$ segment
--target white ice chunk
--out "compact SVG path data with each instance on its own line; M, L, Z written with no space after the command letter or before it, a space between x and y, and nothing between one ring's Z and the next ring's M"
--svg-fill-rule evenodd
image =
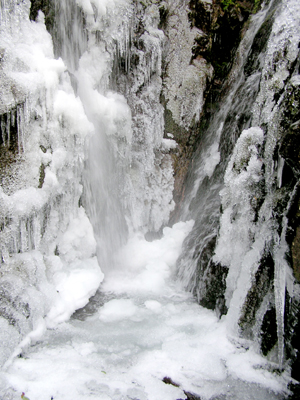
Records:
M114 299L104 304L104 306L100 309L99 314L99 319L104 322L114 322L120 320L129 318L135 315L138 309L135 305L131 299Z

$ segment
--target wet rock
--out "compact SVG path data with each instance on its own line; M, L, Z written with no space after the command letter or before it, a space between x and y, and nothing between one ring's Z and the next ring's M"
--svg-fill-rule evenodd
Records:
M267 44L271 31L274 20L274 16L276 8L274 7L269 13L266 19L259 30L254 40L247 62L244 69L246 76L249 76L259 68L259 55L265 51Z
M44 13L45 17L45 23L46 27L49 32L53 32L52 31L54 25L55 13L54 1L48 0L31 0L30 14L29 16L31 20L36 20L38 13L40 10Z
M192 393L188 392L184 390L183 390L185 395L187 396L186 399L176 399L179 400L201 400L201 398L199 396ZM168 384L172 385L176 387L180 387L180 385L172 380L171 378L166 376L167 377L164 377L162 381L167 384Z
M179 387L180 385L174 382L171 378L166 376L167 377L164 377L162 381L167 384L171 384L172 386Z
M294 240L293 240L291 249L292 253L292 258L294 275L298 282L300 282L300 226L297 226L296 230L295 231L295 235Z
M274 307L274 306L267 310L267 311L264 316L261 328L261 349L262 353L266 356L274 347L278 341L277 334L276 311Z
M256 322L256 314L264 298L267 294L273 287L274 275L274 262L271 254L267 252L266 253L260 262L259 267L255 275L252 286L247 295L239 321L239 324L244 335L249 338L253 340L252 332L252 328Z
M300 304L299 289L299 285L294 290L299 293L291 297L288 292L286 293L285 316L285 347L286 357L289 361L291 368L291 375L295 380L300 381ZM295 386L296 394L300 390ZM293 397L295 399L298 397Z

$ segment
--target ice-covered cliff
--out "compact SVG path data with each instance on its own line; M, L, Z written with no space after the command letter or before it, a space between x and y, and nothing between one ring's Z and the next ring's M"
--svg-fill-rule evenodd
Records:
M177 145L171 138L164 138L163 108L159 101L162 88L162 55L166 40L164 33L158 27L160 22L159 5L155 2L134 4L129 1L69 1L48 3L46 17L40 10L33 21L28 20L39 4L6 0L1 2L1 134L0 163L1 185L1 320L2 345L1 363L7 358L14 347L32 330L37 332L36 337L46 328L68 318L76 308L82 307L95 292L103 278L102 270L111 268L117 248L134 232L158 231L167 222L174 205L172 198L173 182L172 164L169 151ZM45 19L50 22L52 38L46 29ZM36 335L31 333L24 343L29 341Z
M267 356L273 367L288 371L297 379L299 323L299 128L299 74L300 10L297 0L271 0L266 2L170 0L102 0L31 1L1 0L0 39L0 112L1 124L0 147L0 252L0 291L1 363L21 352L23 347L39 339L45 331L68 319L75 310L84 306L96 291L107 273L120 263L119 249L130 238L140 241L158 238L169 221L194 219L195 223L187 238L177 265L177 275L179 283L193 293L201 305L215 310L218 316L226 315L227 334L244 344L254 343L257 352ZM155 268L146 263L148 269L142 283Z

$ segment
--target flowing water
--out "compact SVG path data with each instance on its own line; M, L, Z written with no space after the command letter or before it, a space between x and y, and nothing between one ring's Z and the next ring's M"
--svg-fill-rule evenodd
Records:
M5 389L2 393L3 398L17 398L24 390L30 399L68 398L99 399L184 399L192 395L202 399L283 399L287 376L277 376L271 371L276 367L257 354L250 342L229 340L226 335L226 321L220 321L213 312L200 307L193 298L170 279L184 238L191 228L193 223L180 223L172 228L166 228L162 239L150 243L139 237L132 239L124 249L114 270L107 274L101 289L86 307L76 312L70 320L45 333L30 349L22 351L20 357L7 363L1 377Z
M287 260L289 251L286 239L288 221L286 217L298 188L297 177L287 196L283 201L282 178L283 161L278 151L286 131L282 129L286 115L285 90L297 80L299 57L299 31L298 26L299 6L297 2L276 2L270 2L265 9L254 16L237 52L237 59L229 78L232 82L230 91L220 105L220 110L213 118L202 145L195 157L194 168L191 173L191 181L183 216L196 219L195 227L187 239L178 264L179 277L188 289L194 292L201 304L217 308L221 314L227 312L228 330L235 334L240 333L259 342L263 315L273 306L276 312L277 335L278 339L277 358L280 367L284 361L284 320L286 287L293 298L298 289ZM269 280L274 281L274 290L259 277L262 269L261 265L265 265L264 273L270 268ZM251 306L255 279L257 284L262 285L257 306ZM214 273L218 274L221 285L212 289L216 293L211 294ZM275 56L285 47L287 56L281 61ZM276 208L280 201L287 202L280 213ZM263 264L269 256L269 266Z
M274 102L274 89L277 94L291 81L295 88L299 82L296 68L289 73L298 56L300 6L296 0L271 1L253 17L239 47L226 94L196 155L182 215L184 221L163 230L161 239L149 242L144 239L145 232L157 231L166 223L174 205L172 200L173 180L170 150L176 146L173 140L164 138L163 109L159 99L162 89L162 57L167 48L165 35L159 28L159 7L155 4L123 0L55 2L54 50L41 13L35 23L28 20L29 1L24 0L21 5L13 0L1 0L1 46L4 50L1 74L15 86L3 86L5 109L1 115L1 132L5 150L16 159L6 174L13 176L14 188L3 177L1 193L1 293L3 301L0 316L2 348L1 353L0 395L5 399L17 399L23 391L31 399L96 399L175 400L188 398L262 400L286 398L290 369L277 370L283 367L284 297L286 285L292 293L286 260L288 219L284 213L281 231L275 229L270 212L275 190L282 185L283 162L273 163L280 101ZM273 295L268 290L260 308L260 313L276 302L278 346L276 355L267 359L259 354L259 324L240 338L238 328L248 287L269 242L273 243L275 286ZM185 289L195 294L200 302L206 291L202 263L220 265L227 274L222 305L215 299L220 315L226 307L228 314L219 319L215 312L201 307ZM283 44L286 58L274 68L273 55ZM10 133L17 130L17 149L10 150ZM262 180L267 194L257 207L256 202L262 194ZM292 202L296 186L287 199ZM11 116L17 114L17 127Z

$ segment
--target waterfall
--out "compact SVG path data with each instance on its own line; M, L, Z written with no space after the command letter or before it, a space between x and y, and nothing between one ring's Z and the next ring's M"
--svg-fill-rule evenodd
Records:
M55 14L51 29L53 40L45 28L45 20L50 17L39 12L35 21L28 21L30 1L18 4L13 0L2 0L1 5L1 87L3 91L1 103L1 252L3 303L1 314L14 339L1 356L2 361L6 359L12 347L32 330L51 327L69 317L76 308L83 306L98 287L103 278L102 270L112 269L117 251L130 235L158 231L167 222L174 205L172 198L173 182L171 158L168 151L176 145L171 139L163 138L163 108L159 101L162 84L162 53L165 40L163 32L158 29L159 11L157 4L134 7L131 1L104 2L55 2L50 10ZM90 278L74 288L74 298L67 294L71 284L84 270ZM13 291L11 280L15 279L20 269L19 284ZM22 291L22 286L35 289Z
M263 343L262 324L271 309L276 309L277 342L270 344L277 349L277 361L280 368L284 365L285 305L286 289L291 297L295 296L297 284L291 273L291 267L288 261L289 248L287 240L289 222L287 216L295 200L295 194L298 190L297 171L294 178L289 178L283 183L282 141L288 125L295 122L285 109L290 91L297 90L299 55L299 4L295 1L281 3L271 2L252 18L248 29L238 48L235 64L227 82L228 89L219 107L219 111L213 118L195 156L193 168L190 173L189 190L182 214L187 217L192 216L196 219L195 227L186 240L185 249L178 263L178 273L186 288L196 294L200 303L217 310L219 314L225 314L229 332ZM282 52L287 55L279 62L277 55Z
M30 21L30 0L0 0L0 181L0 333L1 337L0 364L4 366L0 376L0 395L14 400L19 390L28 390L35 397L45 389L45 397L68 399L70 386L76 397L119 399L238 398L281 400L288 394L287 385L295 375L298 347L293 344L298 331L297 310L300 299L294 250L298 232L299 185L298 148L293 149L293 141L299 129L299 77L300 7L298 0L267 0L243 27L240 42L212 114L207 103L215 73L209 60L193 53L193 47L207 39L205 31L191 26L193 14L189 8L200 6L213 17L215 4L209 0L194 3L187 0L56 0ZM198 142L183 185L182 198L174 213L181 221L171 227L170 216L176 207L173 195L176 165L183 153L185 138ZM45 387L44 359L50 364L49 386ZM60 370L55 362L67 357Z
M248 29L237 50L236 60L228 80L231 84L230 89L218 107L219 111L213 115L206 132L202 135L203 139L195 154L193 161L193 166L188 177L185 199L183 204L182 217L186 219L192 217L196 221L194 229L187 240L186 247L187 251L181 257L178 264L178 274L184 285L197 295L199 301L206 295L205 280L201 281L201 277L212 257L219 225L220 211L220 191L223 187L225 169L236 140L242 129L250 127L251 108L259 87L261 65L246 77L245 71L249 54L255 37L268 14L268 8L253 16ZM226 273L226 263L220 274Z
M75 94L64 61L54 58L52 40L45 27L43 14L39 14L36 22L29 22L30 1L25 1L19 4L12 0L1 1L1 187L0 191L1 213L1 260L1 330L4 334L0 356L2 365L13 349L26 335L35 330L40 333L56 319L61 320L70 316L75 309L85 304L98 287L103 277L95 256L96 246L92 228L83 208L78 206L82 193L82 174L85 158L84 143L94 130L86 115L82 103ZM76 276L81 274L83 265L89 276L79 289L78 296L71 301L65 294L65 288ZM28 336L25 342L30 343L32 336ZM64 307L57 306L62 300ZM53 317L46 319L47 313Z
M167 220L173 207L172 194L173 185L171 160L168 151L173 144L172 140L163 139L163 109L159 101L162 84L161 77L161 62L164 39L163 32L157 28L159 20L158 6L154 5L147 7L140 4L134 9L130 1L120 1L115 4L109 2L105 5L83 2L75 6L70 0L62 5L58 1L56 7L57 17L55 25L56 51L66 62L74 88L82 102L87 116L93 125L94 131L87 148L87 158L84 175L84 192L82 200L93 226L98 245L97 255L102 268L109 268L113 263L113 256L128 237L128 233L154 231L158 231ZM74 16L72 24L65 24L66 17Z

